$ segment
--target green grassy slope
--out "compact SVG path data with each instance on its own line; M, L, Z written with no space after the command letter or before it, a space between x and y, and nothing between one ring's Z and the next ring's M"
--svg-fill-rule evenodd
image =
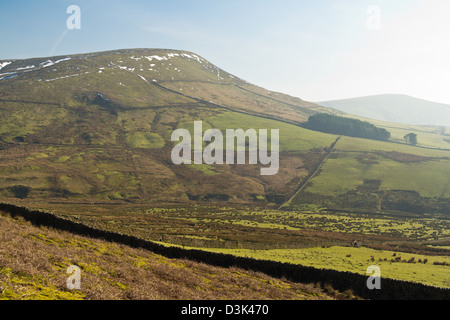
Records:
M439 287L450 288L450 283L448 275L448 267L444 263L450 264L450 257L434 256L406 253L365 248L333 247L323 247L321 248L295 249L256 250L236 249L210 249L211 251L264 260L272 260L276 261L294 263L321 268L330 268L340 271L347 271L366 275L367 267L374 264L380 267L382 271L382 277L417 282ZM394 260L398 257L401 260ZM422 262L426 260L426 264Z
M321 168L319 174L312 178L305 189L293 200L292 205L299 204L320 204L327 208L338 209L368 210L372 212L401 211L419 214L432 213L448 213L450 208L449 178L450 174L450 152L441 150L420 148L409 146L345 137L339 141L329 159Z

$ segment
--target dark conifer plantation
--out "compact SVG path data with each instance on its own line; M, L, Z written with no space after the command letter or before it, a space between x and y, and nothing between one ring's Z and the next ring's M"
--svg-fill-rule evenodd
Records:
M364 122L359 120L321 113L310 116L308 120L304 125L305 128L326 133L343 135L347 136L363 138L376 140L387 141L391 136L390 132L383 128L379 128L368 122Z

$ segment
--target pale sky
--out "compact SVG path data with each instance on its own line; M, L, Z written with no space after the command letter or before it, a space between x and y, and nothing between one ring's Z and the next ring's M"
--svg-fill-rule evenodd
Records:
M381 6L381 30L368 32L367 39L339 57L339 66L336 73L330 73L328 77L321 79L326 88L330 88L324 96L344 98L356 94L360 96L372 94L387 93L402 93L434 101L450 104L450 20L449 16L450 8L450 1L442 0L434 0L423 2L410 10L405 11L389 19L383 19L383 6ZM312 96L322 96L313 88L309 88ZM346 85L332 86L337 82L342 82Z
M127 48L163 48L193 51L225 70L254 84L312 101L319 101L389 93L407 94L419 98L450 104L450 40L450 0L444 0L238 0L167 0L163 1L143 0L122 1L118 0L38 0L0 1L0 59L41 57ZM81 7L81 30L67 30L67 7L73 4Z

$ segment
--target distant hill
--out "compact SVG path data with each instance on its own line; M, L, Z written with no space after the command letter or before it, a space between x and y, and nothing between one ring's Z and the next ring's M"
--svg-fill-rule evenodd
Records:
M418 125L450 126L450 106L443 104L424 100L405 95L389 94L384 95L380 95L338 100L319 102L319 104L328 107L333 108L338 110L367 118L385 121L409 124Z

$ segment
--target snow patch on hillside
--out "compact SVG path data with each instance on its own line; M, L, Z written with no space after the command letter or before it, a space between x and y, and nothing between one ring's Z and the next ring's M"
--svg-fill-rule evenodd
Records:
M40 67L42 68L46 68L47 67L52 66L61 62L66 61L72 59L69 57L61 59L54 61L50 60L50 59L46 61L40 63Z
M72 58L68 57L66 58L65 58L58 60L54 62L55 64L65 61L72 60L70 59Z
M7 66L8 65L12 63L10 62L3 62L1 63L0 64L0 70Z
M0 76L9 75L15 74L18 72L14 71L13 72L9 72L1 73Z
M30 65L25 67L20 67L16 69L16 71L25 70L31 69L36 67L34 65Z
M168 58L164 56L165 57L156 56L158 55L155 55L151 56L146 56L144 57L150 61L150 62L154 61L152 60L155 59L159 61L163 61L163 60L167 61L168 59Z
M182 56L187 58L190 59L195 60L201 64L202 64L203 60L204 59L202 59L196 55L194 54L190 55L190 54L183 53Z
M79 76L83 74L87 74L91 73L87 71L83 73L74 74L60 77L51 79L43 80L46 82L51 82L57 80L73 77ZM42 79L39 79L39 81L42 81Z
M13 78L19 75L16 74L15 74L5 77L0 78L0 80L5 80Z
M128 71L133 72L135 71L135 68L131 68L124 66L117 66L119 69Z
M148 80L142 76L140 75L138 75L140 78L146 82L148 82Z
M176 57L181 57L189 59L194 60L202 64L204 60L198 56L194 54L180 53L182 54L176 53L168 53L167 56L161 56L155 55L149 56L145 56L145 58L151 62L154 60L163 61L167 61Z

